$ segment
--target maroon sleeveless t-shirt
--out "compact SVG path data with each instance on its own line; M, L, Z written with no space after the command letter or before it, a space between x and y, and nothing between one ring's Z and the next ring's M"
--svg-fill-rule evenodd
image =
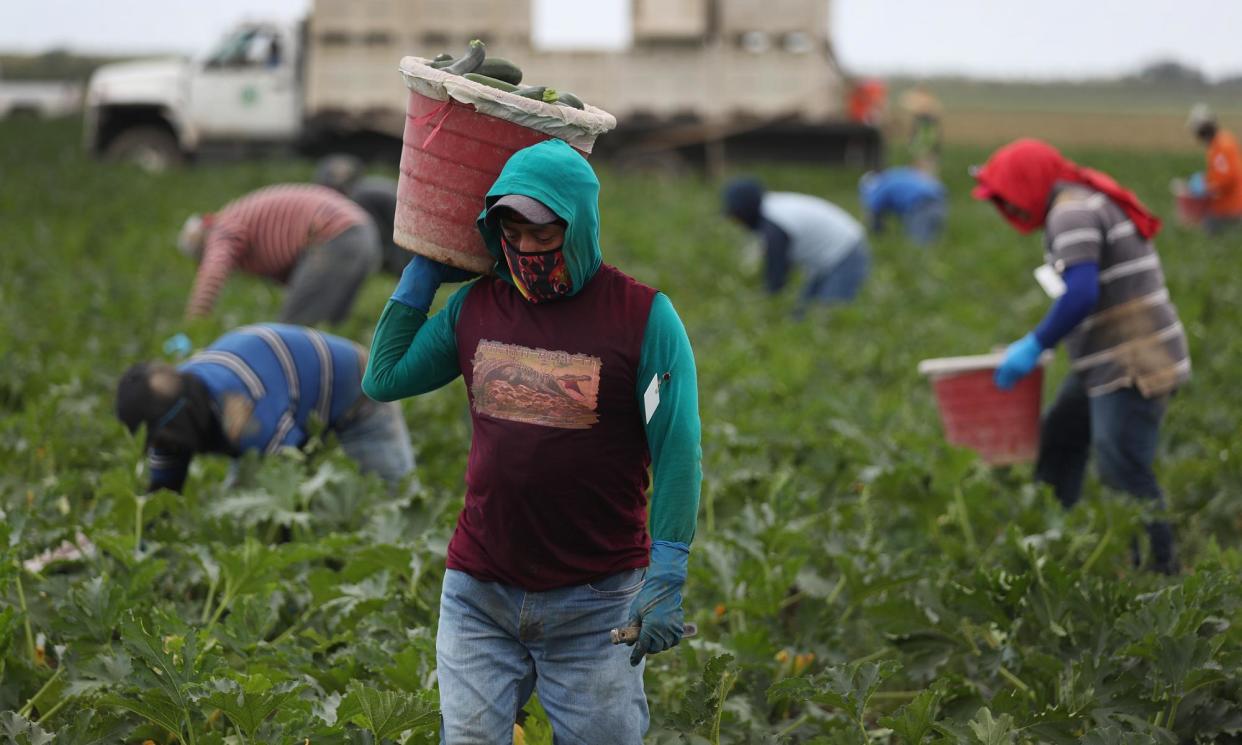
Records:
M604 264L577 295L536 305L525 300L511 284L494 278L480 278L464 300L456 326L459 361L470 400L473 432L467 472L465 504L448 548L447 566L485 581L497 581L535 592L579 584L619 571L647 566L650 541L647 529L646 492L650 459L637 389L640 352L655 290Z

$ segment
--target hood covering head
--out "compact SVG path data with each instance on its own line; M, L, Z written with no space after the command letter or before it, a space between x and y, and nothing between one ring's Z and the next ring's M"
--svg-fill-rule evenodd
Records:
M598 198L600 186L596 175L584 157L562 140L551 139L517 151L507 162L485 198L485 206L476 223L490 253L496 261L495 271L502 280L514 284L503 252L501 232L497 216L488 212L505 195L521 195L535 200L548 208L567 225L562 250L572 283L571 296L581 290L594 275L602 263Z
M729 182L725 187L723 193L724 214L735 218L751 229L756 229L761 220L761 207L765 189L758 180L751 178L741 178Z
M982 167L974 172L977 184L972 193L975 199L1001 201L1025 211L1025 216L1018 216L1000 208L1001 214L1020 232L1028 233L1044 226L1054 187L1060 182L1077 183L1103 193L1125 211L1144 238L1151 238L1159 231L1161 222L1132 192L1120 186L1113 178L1102 172L1080 166L1065 158L1051 145L1035 139L1020 139L997 150Z

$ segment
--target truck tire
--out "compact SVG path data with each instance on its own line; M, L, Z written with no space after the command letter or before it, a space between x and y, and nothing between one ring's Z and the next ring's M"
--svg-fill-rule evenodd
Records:
M174 136L166 130L151 126L145 126L125 130L115 137L105 148L104 157L108 162L131 163L149 173L159 173L179 165L183 162L184 157Z

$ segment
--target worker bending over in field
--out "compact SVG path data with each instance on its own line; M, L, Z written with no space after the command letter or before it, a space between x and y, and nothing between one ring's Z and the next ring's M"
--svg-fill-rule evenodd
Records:
M442 741L449 743L510 743L516 714L534 690L547 711L558 743L639 745L649 722L642 680L643 656L675 646L683 634L682 588L685 581L701 483L696 367L686 332L668 297L601 262L597 178L586 160L563 141L551 140L515 152L486 196L476 225L496 262L494 273L455 290L438 314L427 315L439 285L473 276L417 255L410 261L378 323L362 390L385 402L432 391L463 375L473 422L464 507L448 547L437 640L437 669L443 720ZM632 650L610 645L610 629L640 623L642 632ZM648 525L648 464L653 482Z
M397 204L397 181L388 177L364 175L364 163L354 156L339 154L322 158L316 169L315 182L333 189L345 195L365 210L371 217L376 227L382 251L381 269L398 277L409 261L412 254L395 243L394 237L395 215Z
M1062 504L1072 506L1080 497L1089 451L1093 450L1102 482L1163 510L1165 501L1153 470L1160 424L1172 393L1191 376L1186 336L1165 285L1161 264L1152 242L1161 222L1130 192L1103 173L1074 164L1049 145L1035 140L1019 140L998 150L976 174L975 198L992 201L1006 220L1023 234L1044 227L1046 261L1059 278L1046 280L1057 301L1033 332L1010 345L996 374L997 386L1007 390L1034 368L1042 351L1065 339L1072 369L1043 420L1036 478L1051 485ZM1168 574L1176 570L1172 530L1167 522L1157 519L1147 525L1151 541L1149 568Z
M377 403L362 394L360 385L367 352L354 342L305 327L265 323L233 330L176 368L160 362L141 362L126 370L117 387L116 414L132 433L145 424L152 491L163 488L181 492L192 457L203 452L239 457L250 450L270 454L284 447L300 448L308 441L313 418L335 433L344 451L359 463L360 468L393 483L408 474L415 466L407 428L397 405Z
M1215 114L1205 104L1199 104L1192 108L1188 124L1197 139L1207 147L1206 170L1190 176L1188 185L1191 196L1203 200L1205 211L1202 224L1206 232L1215 234L1242 221L1242 161L1235 138L1231 133L1219 127Z
M262 188L230 203L215 214L192 215L183 226L177 243L181 252L201 263L185 312L190 319L209 314L226 279L235 268L285 284L288 288L279 318L280 322L308 325L324 322L339 323L345 319L364 280L379 267L381 251L374 223L364 210L346 197L326 187L308 184L281 184Z
M917 169L909 167L897 167L865 174L859 184L860 201L868 216L868 222L872 231L881 233L886 216L893 215L901 220L908 238L917 245L927 245L935 242L943 232L947 212L946 191L938 180Z
M805 280L794 316L801 318L812 303L847 303L855 298L869 271L870 253L863 226L846 211L828 201L809 195L785 192L766 192L759 181L752 179L738 179L726 185L723 197L725 213L761 238L764 249L764 284L770 295L778 292L786 285L791 269L796 265L803 273Z

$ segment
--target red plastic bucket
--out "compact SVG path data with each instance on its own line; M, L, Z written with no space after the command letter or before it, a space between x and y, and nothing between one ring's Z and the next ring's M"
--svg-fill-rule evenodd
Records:
M1207 201L1187 194L1176 194L1176 212L1179 222L1183 225L1192 227L1200 224L1207 212Z
M480 273L489 272L494 262L474 224L483 207L485 195L512 153L552 137L547 134L475 111L474 107L451 99L438 101L410 90L403 140L394 235L397 245L442 262Z
M1004 465L1033 462L1038 453L1043 375L1042 367L1038 367L1008 391L1001 390L994 384L993 375L1003 355L985 355L973 357L944 358L920 362L919 370L930 377L946 438L949 443L973 450L989 465Z

